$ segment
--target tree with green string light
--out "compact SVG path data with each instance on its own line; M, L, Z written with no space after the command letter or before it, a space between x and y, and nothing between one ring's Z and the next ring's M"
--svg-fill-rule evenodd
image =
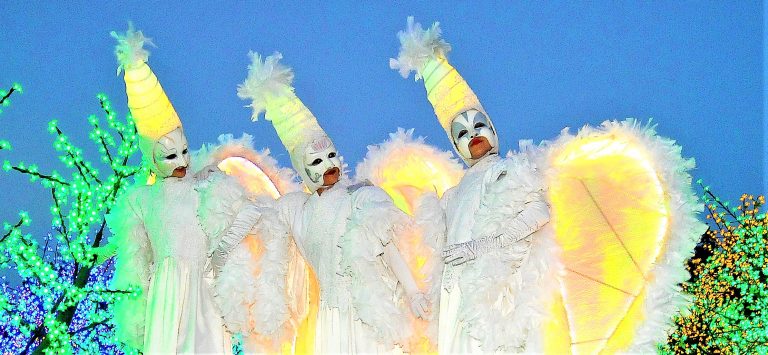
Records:
M107 166L106 175L84 156L83 150L71 142L55 120L49 123L48 130L54 137L53 148L67 173L41 172L36 165L5 160L1 168L8 173L18 173L28 176L30 181L41 186L51 199L52 228L42 246L39 239L23 231L31 225L30 217L22 211L17 221L4 223L4 230L0 236L0 269L15 270L22 281L16 287L3 283L0 298L0 353L61 353L117 351L120 339L115 338L112 330L110 306L117 297L135 297L135 290L113 290L108 287L111 272L108 265L95 266L95 252L105 241L107 232L105 218L115 201L135 179L146 179L146 172L132 158L138 147L136 129L130 115L124 120L118 119L105 95L97 95L105 119L92 115L87 119L90 126L89 138L95 145L100 157L99 166ZM11 96L22 91L20 85L14 84L12 89L0 91L0 106L8 107ZM0 141L0 150L11 150L11 145L6 141Z
M703 198L708 210L707 219L710 225L688 266L693 277L683 285L684 290L692 296L692 303L689 310L675 318L676 328L668 338L667 343L660 346L661 353L691 354L706 353L767 354L768 348L768 219L761 209L765 204L764 196L741 195L739 204L734 207L715 196L708 187L703 186L704 194Z

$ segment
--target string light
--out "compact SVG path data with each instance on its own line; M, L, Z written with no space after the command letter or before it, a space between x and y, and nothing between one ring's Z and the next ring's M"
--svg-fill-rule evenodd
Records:
M733 207L713 194L709 186L704 186L700 179L698 183L704 191L703 199L708 211L706 219L711 227L702 238L695 257L688 263L692 278L683 285L683 289L694 297L689 311L675 318L676 329L669 337L667 343L660 345L659 350L664 353L768 353L768 281L768 218L760 210L765 204L765 196L741 195L739 206Z
M23 232L32 222L27 212L21 212L17 221L4 223L3 231L0 235L0 269L15 269L21 281L12 286L4 277L0 282L0 332L5 340L0 343L0 353L38 352L50 354L137 352L123 347L113 331L111 305L117 297L135 297L139 291L135 289L112 290L108 287L112 272L112 261L94 268L94 249L105 240L104 217L118 197L137 176L146 176L146 171L133 163L132 157L137 150L137 136L133 120L129 117L124 120L117 119L106 96L99 93L98 98L107 123L105 128L101 126L102 119L95 115L89 116L87 121L91 128L89 135L109 173L106 177L85 156L83 150L71 142L55 120L49 121L48 130L54 137L53 148L69 175L65 176L55 171L41 172L37 165L3 160L3 171L20 173L50 191L52 223L51 233L41 240ZM9 91L0 90L0 103L7 108L11 94L22 92L21 86L15 83ZM10 144L0 140L0 149L10 149Z

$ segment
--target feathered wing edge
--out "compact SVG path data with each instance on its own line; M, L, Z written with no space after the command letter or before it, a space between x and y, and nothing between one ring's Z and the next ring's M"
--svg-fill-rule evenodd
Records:
M218 137L218 143L214 144L205 144L199 150L192 152L192 171L196 174L202 169L213 165L217 165L225 159L232 157L241 157L249 161L258 167L270 180L274 184L281 195L291 192L302 190L301 185L298 181L295 173L292 169L280 167L277 161L271 156L268 147L258 152L254 147L254 141L253 136L244 133L240 138L236 138L231 134L223 134Z
M427 325L425 333L430 342L430 351L436 351L438 339L438 323L440 306L441 282L444 263L440 255L445 245L446 237L445 233L446 229L445 214L435 193L427 193L420 197L416 203L413 224L415 231L411 239L401 241L400 244L405 244L412 247L402 251L413 268L412 261L424 256L426 260L420 269L415 270L415 274L423 277L426 296L430 303L431 311L427 319Z
M135 65L147 62L150 53L144 48L144 44L152 45L154 46L150 38L145 37L141 31L135 31L133 24L129 21L129 28L124 34L113 31L109 34L119 42L115 47L115 54L119 63L117 74L119 75L121 71Z
M248 67L248 75L244 82L239 85L237 89L237 95L242 99L250 99L252 104L245 106L253 108L252 120L256 121L261 113L265 111L270 101L276 98L294 95L292 85L294 74L290 68L278 62L282 57L282 53L276 52L272 55L262 59L260 54L250 51L249 54L252 62Z
M355 181L371 181L374 185L388 177L381 176L380 172L390 165L400 163L399 158L408 158L417 153L422 161L439 162L440 166L432 168L441 169L440 173L454 176L457 184L464 172L464 167L454 156L451 152L443 151L426 143L424 136L414 137L414 129L408 129L398 128L396 132L389 133L389 138L380 144L367 146L368 150L363 162L358 163L355 168ZM430 191L435 191L434 186Z
M664 341L674 326L673 316L679 312L685 312L690 302L689 296L683 294L679 285L690 277L686 267L686 261L692 256L695 247L707 227L696 217L704 208L692 188L690 171L695 167L695 160L682 158L682 148L673 140L658 136L653 126L639 124L634 118L622 121L605 121L597 128L587 126L582 128L575 137L563 129L561 136L553 142L546 143L551 153L576 138L598 134L611 134L631 136L641 143L665 188L664 192L669 196L670 218L670 236L666 246L650 272L650 283L646 286L645 313L645 322L637 329L634 341L627 351L633 353L648 353L656 351L656 344Z
M218 304L230 331L243 334L246 351L278 351L281 344L289 341L294 332L287 292L288 252L288 232L279 220L272 197L257 191L249 191L235 177L214 174L203 190L203 200L213 204L205 207L209 211L219 211L204 218L204 226L215 242L231 223L237 213L237 208L245 203L255 203L262 208L258 224L231 253L214 284ZM253 146L253 137L246 134L236 140L230 133L218 137L218 144L209 144L192 153L193 168L198 169L215 165L230 157L241 157L258 167L270 180L281 195L301 189L291 169L280 168L267 149L257 152Z
M148 292L153 261L152 251L148 237L139 216L133 206L135 203L134 199L139 191L136 187L123 195L122 200L117 203L106 217L107 223L113 235L111 242L115 244L118 251L115 264L115 272L111 283L111 287L118 290L126 290L130 287L138 288L138 295L127 295L118 299L113 306L114 317L113 321L119 340L136 349L142 350L144 345L145 320Z
M391 58L389 62L390 68L398 70L400 74L403 78L407 78L412 70L416 73L415 80L422 78L422 70L424 66L429 59L435 59L439 56L445 56L451 49L450 45L441 38L441 30L437 21L431 27L426 30L422 28L420 23L415 22L413 16L407 17L407 26L406 30L398 32L398 37L401 44L400 50L397 59Z

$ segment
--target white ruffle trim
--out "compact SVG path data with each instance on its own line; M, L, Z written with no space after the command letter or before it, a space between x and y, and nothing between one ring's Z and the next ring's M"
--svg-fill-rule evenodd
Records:
M288 263L287 248L288 234L283 224L278 220L277 213L271 209L262 209L259 222L251 232L231 253L229 258L214 283L217 304L222 312L226 325L230 331L242 334L247 337L252 334L257 334L262 339L270 339L272 348L280 343L287 334L283 332L290 325L286 289L286 278Z
M198 183L195 188L199 195L198 218L199 216L201 226L208 237L209 253L219 245L222 237L234 220L242 206L248 201L244 189L237 182L234 178L221 173L217 173L212 175L207 179Z
M124 194L121 198L112 208L106 219L112 234L110 241L116 246L117 254L115 265L115 270L111 283L111 287L116 290L126 290L130 287L140 288L138 296L123 295L116 301L112 307L114 314L113 322L118 339L133 348L142 349L144 344L145 321L147 298L147 292L149 287L152 253L148 238L137 213L132 206L139 191L137 187Z
M428 324L426 331L426 335L432 346L436 347L438 338L438 325L442 274L444 265L442 257L442 251L445 245L445 231L446 227L445 214L436 195L431 192L420 197L415 206L414 223L414 231L412 235L416 240L404 240L400 242L409 246L401 250L409 260L424 256L426 260L421 268L414 271L423 279L427 298L431 305L431 312L427 320Z
M557 276L561 269L559 258L560 250L554 238L554 231L548 224L530 236L502 250L495 250L479 257L475 261L464 266L458 282L462 292L462 306L458 317L466 323L469 334L480 341L483 351L523 351L535 347L539 327L547 313L547 302L558 290ZM477 211L473 234L479 238L496 234L504 229L504 224L516 217L522 210L530 194L543 192L542 178L526 154L516 154L495 164L485 175L489 181L484 181L485 191L480 202L481 208ZM496 181L503 171L507 174Z
M402 297L397 297L396 289L397 281L382 261L383 247L390 242L397 228L407 223L407 216L394 205L383 190L373 187L362 187L355 192L353 198L353 210L348 222L346 232L339 238L338 245L342 251L341 269L352 276L351 299L357 318L369 327L376 336L378 343L387 348L394 348L396 344L406 346L413 332Z

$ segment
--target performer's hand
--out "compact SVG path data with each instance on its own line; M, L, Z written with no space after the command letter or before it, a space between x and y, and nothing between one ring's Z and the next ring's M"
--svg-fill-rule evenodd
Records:
M426 319L430 312L430 306L429 302L425 296L421 293L417 293L410 297L410 304L411 310L414 315L420 319Z
M212 173L220 172L221 170L219 169L217 164L211 164L205 167L195 174L195 179L200 180L204 180L208 178Z
M216 249L213 253L210 260L210 265L213 271L214 277L217 277L227 260L226 256L224 254L220 249Z
M460 265L469 261L474 260L477 256L476 252L477 247L475 241L466 242L450 245L444 249L443 254L444 264L450 264L454 266Z

